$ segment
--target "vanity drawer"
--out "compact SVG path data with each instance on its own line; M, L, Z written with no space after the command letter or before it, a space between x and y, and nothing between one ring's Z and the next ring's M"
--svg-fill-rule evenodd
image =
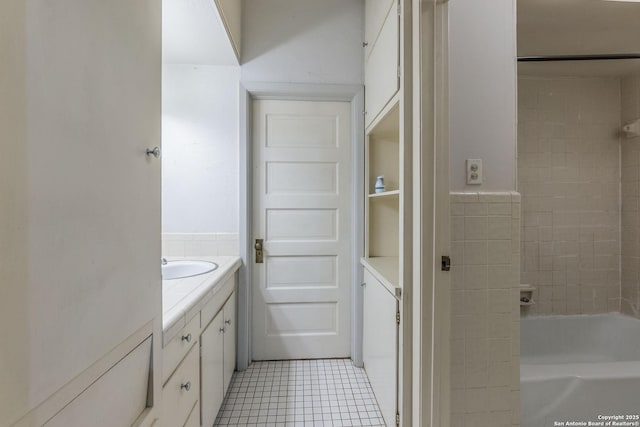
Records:
M200 389L199 374L199 346L193 346L185 358L164 386L163 391L163 411L162 424L167 427L184 426L186 420L197 401Z
M162 373L162 380L164 384L174 371L180 362L184 357L188 351L198 340L200 324L200 316L198 314L187 324L183 330L179 333L163 348Z
M236 274L234 274L222 283L218 285L220 288L218 292L206 303L201 312L201 327L204 329L222 308L224 304L235 289L236 281Z

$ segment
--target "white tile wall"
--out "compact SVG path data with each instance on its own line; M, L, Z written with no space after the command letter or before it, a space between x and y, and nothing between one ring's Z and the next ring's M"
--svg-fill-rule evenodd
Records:
M630 138L622 137L622 164L621 181L622 210L621 225L622 252L621 295L621 311L626 314L633 315L640 318L640 211L639 207L640 197L640 137ZM622 125L640 118L640 73L621 79L621 95Z
M162 255L166 257L184 257L207 256L228 256L239 255L239 238L237 233L202 233L196 234L174 233L163 233L162 238Z
M520 328L519 304L520 242L520 194L509 193L451 193L452 276L451 375L451 426L456 427L510 427L519 425L520 411L519 392L520 376L519 372Z
M543 78L521 77L519 82L518 165L519 190L522 195L521 254L521 282L537 287L533 295L536 304L527 311L538 314L565 314L596 313L620 310L620 80L613 78Z

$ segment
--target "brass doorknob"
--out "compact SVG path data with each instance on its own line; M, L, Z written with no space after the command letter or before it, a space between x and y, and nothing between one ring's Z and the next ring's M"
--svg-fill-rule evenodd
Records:
M255 252L256 263L263 263L263 258L264 254L263 249L263 239L256 239L255 242L254 246L256 253Z

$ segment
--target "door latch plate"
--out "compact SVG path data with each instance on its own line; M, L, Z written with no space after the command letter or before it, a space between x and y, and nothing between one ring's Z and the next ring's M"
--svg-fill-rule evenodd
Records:
M254 246L255 250L255 259L256 263L263 263L263 255L264 257L263 250L263 239L256 239L255 242Z
M442 256L441 263L441 270L444 271L450 271L451 267L451 261L449 256Z

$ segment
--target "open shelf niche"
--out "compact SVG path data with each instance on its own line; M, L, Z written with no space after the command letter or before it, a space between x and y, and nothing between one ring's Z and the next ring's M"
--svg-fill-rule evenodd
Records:
M401 287L399 271L401 202L402 193L401 182L399 111L398 97L394 97L380 115L378 119L372 123L367 131L366 140L366 162L365 175L367 180L366 221L366 256L363 262L368 265L385 285L393 290ZM376 177L384 175L385 187L384 193L375 193L375 187Z

